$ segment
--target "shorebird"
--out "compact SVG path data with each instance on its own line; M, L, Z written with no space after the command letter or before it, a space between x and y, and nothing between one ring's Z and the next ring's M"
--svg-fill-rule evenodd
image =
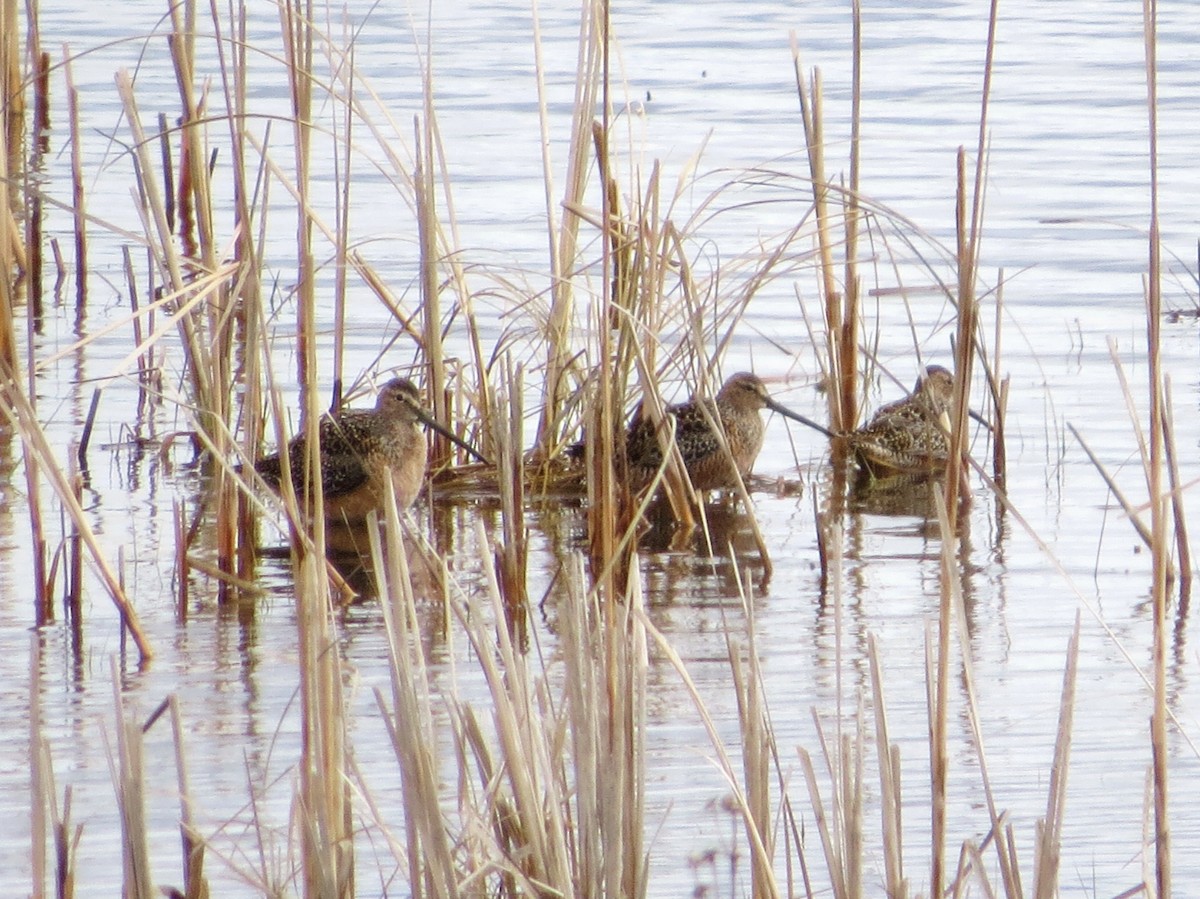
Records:
M326 521L351 524L362 522L370 511L379 508L386 491L385 472L390 470L397 507L403 510L414 502L424 483L428 449L420 424L426 424L483 461L481 454L443 427L424 409L418 389L409 379L394 378L381 387L374 410L346 409L322 416L318 428L321 481ZM300 433L287 444L291 481L296 492L302 496L306 486L306 437ZM260 458L253 466L269 486L279 492L283 474L282 457L277 453Z
M951 372L940 365L930 365L919 379L910 395L879 408L869 422L847 435L850 445L865 468L875 477L936 471L944 467L948 456L948 433L941 421L943 414L949 411L953 396L954 380Z
M733 487L737 482L735 471L744 479L748 475L763 444L765 425L760 413L766 408L830 435L829 431L816 423L786 408L770 397L763 381L751 372L731 375L713 400L696 400L668 407L666 411L675 417L675 439L693 487L699 491ZM653 477L662 462L661 448L652 423L638 411L625 436L625 455L631 479L640 487ZM728 454L722 447L719 437L713 430L710 421L719 424L724 433Z

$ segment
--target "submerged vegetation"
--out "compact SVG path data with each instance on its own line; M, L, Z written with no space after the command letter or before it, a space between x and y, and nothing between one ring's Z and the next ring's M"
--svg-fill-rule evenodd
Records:
M4 415L23 468L33 569L31 624L52 623L58 594L80 628L84 584L111 597L142 666L156 653L127 594L122 559L109 557L80 499L91 421L70 454L48 440L37 396L47 361L35 353L51 250L60 281L74 274L77 308L86 309L96 232L122 245L129 313L113 330L129 338L118 376L135 380L141 403L177 410L179 431L158 437L164 457L190 443L203 457L202 497L174 517L176 616L186 619L194 576L212 578L229 609L254 603L264 531L283 534L294 574L301 733L289 827L279 836L258 819L261 784L249 784L237 852L215 852L188 785L187 711L172 697L166 721L139 722L123 705L124 672L112 667L117 734L109 750L119 806L125 895L152 896L164 877L188 897L207 896L214 866L265 895L350 896L377 892L361 875L372 864L397 896L639 896L653 894L645 789L649 658L665 658L689 693L729 792L740 892L757 896L1057 895L1079 627L1065 652L1059 735L1037 833L1015 834L991 779L972 679L958 552L973 482L994 489L999 513L1024 526L1004 495L1006 385L1000 353L1001 292L979 287L992 37L988 39L977 145L958 154L957 245L947 250L859 192L858 96L862 52L854 53L854 112L848 159L828 160L821 80L792 48L809 171L685 172L672 190L665 172L628 163L616 106L607 4L584 0L565 172L545 152L545 289L530 290L510 270L475 260L459 241L454 182L439 129L436 73L425 65L424 115L414 124L396 121L354 64L354 44L321 25L312 4L282 2L273 42L249 33L247 9L170 4L163 26L180 107L153 120L141 106L135 72L116 75L140 231L89 206L69 53L60 64L40 48L36 8L2 0L5 174L0 337ZM799 305L821 370L831 432L847 435L863 422L867 391L882 369L861 266L864 243L916 260L952 318L954 379L938 459L945 476L923 481L941 537L940 614L927 633L930 866L915 873L901 848L906 830L897 744L889 737L886 679L873 639L868 645L870 693L821 714L833 727L815 750L800 749L803 783L788 779L756 648L754 579L738 571L743 614L727 620L728 675L737 699L737 745L720 735L682 658L646 610L636 551L655 491L684 534L709 533L706 508L672 452L657 452L649 488L632 491L621 438L632 411L671 429L663 398L676 383L714 397L747 307L771 285L802 281L819 302ZM258 490L252 464L291 436L314 472L322 414L361 393L358 375L346 371L348 324L367 297L389 311L397 339L376 368L418 377L444 434L432 433L430 464L439 491L496 505L496 527L477 522L480 582L468 583L392 501L351 534L307 524L323 520L321 492ZM1148 286L1150 429L1144 441L1155 618L1151 863L1147 894L1169 896L1171 870L1167 794L1166 614L1173 560L1184 583L1190 568L1159 351L1158 233L1152 224ZM362 772L355 762L336 610L354 591L332 559L349 544L366 560L386 622L391 683L374 695L396 755L393 772ZM33 895L73 895L79 837L38 722L38 641L31 676ZM562 555L553 577L555 649L547 653L532 625L527 510L574 489L586 505L586 541ZM358 173L368 167L413 217L419 256L407 294L388 278L368 242L351 242ZM174 736L183 870L165 876L145 826L145 730L168 724ZM949 830L949 690L962 683L989 833L982 845ZM432 603L467 641L490 702L484 706L433 680L421 650L421 608ZM844 442L835 441L817 522L824 603L841 608L844 512L854 493ZM72 257L42 231L49 193L35 178L49 135L72 151ZM797 206L794 227L741 251L709 253L707 228L784 197ZM287 111L257 109L250 86L265 68L287 88ZM744 482L733 490L754 534L763 579L772 565ZM392 817L372 792L381 775L401 781L402 816ZM50 84L67 84L63 122L49 132ZM985 398L988 428L971 447L971 399ZM901 284L911 262L870 276ZM551 144L546 96L539 96L543 145ZM567 446L586 438L583 462L569 462ZM80 343L113 338L80 328ZM459 442L478 448L489 464L476 463Z

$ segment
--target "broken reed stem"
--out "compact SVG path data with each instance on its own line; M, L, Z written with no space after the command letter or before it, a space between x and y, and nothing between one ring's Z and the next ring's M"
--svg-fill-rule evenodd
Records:
M750 578L739 579L742 611L746 619L745 652L740 641L726 628L726 645L737 703L742 749L742 764L747 806L743 813L747 827L759 835L757 842L751 835L748 840L752 847L762 845L763 852L752 851L751 860L752 897L767 897L780 895L773 871L775 849L771 816L771 760L773 755L774 739L767 713L756 633Z
M525 500L525 473L521 448L523 419L523 376L519 367L514 371L508 358L503 360L503 383L493 392L492 433L498 437L497 456L497 475L500 494L502 539L495 546L495 564L499 573L499 582L504 602L507 622L514 633L526 633L528 601L526 582L528 552L524 514ZM507 430L499 427L507 420Z
M998 374L1002 369L1002 349L1005 277L1003 267L998 271L995 298L994 326L990 369L987 382L993 399L993 410L991 439L992 451L992 476L995 483L1001 490L1005 489L1007 464L1005 428L1009 382L1008 376L998 381ZM1002 514L1005 507L998 503L997 512Z
M114 723L116 734L116 759L112 759L112 746L108 745L117 806L121 824L123 877L123 896L129 899L150 899L157 894L150 869L149 846L145 802L144 740L142 726L127 715L122 693L122 680L115 656L111 660L111 675L113 687Z
M868 633L867 646L872 702L874 712L876 752L879 766L881 827L883 850L884 881L887 895L891 899L903 899L908 893L903 861L903 813L900 748L890 740L877 637Z
M1190 585L1192 578L1192 566L1189 539L1182 493L1183 486L1178 466L1178 458L1175 450L1173 408L1170 376L1164 378L1163 417L1163 444L1171 497L1175 543L1180 574L1179 593L1184 609L1190 594Z
M1074 628L1067 647L1067 661L1063 676L1058 729L1048 791L1046 816L1038 823L1035 852L1034 885L1033 899L1055 899L1059 894L1059 870L1062 846L1062 832L1065 816L1066 793L1078 667L1081 616L1077 610Z
M193 803L187 771L184 741L186 731L177 696L173 693L168 699L173 740L175 752L175 763L180 805L179 825L182 848L182 871L185 897L208 897L209 891L204 875L205 841L198 838L193 811Z

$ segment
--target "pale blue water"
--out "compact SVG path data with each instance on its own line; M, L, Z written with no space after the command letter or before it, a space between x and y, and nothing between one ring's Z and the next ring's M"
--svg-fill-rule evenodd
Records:
M1069 574L1069 583L976 482L963 584L991 783L1016 832L1029 888L1034 824L1044 814L1067 638L1081 608L1083 632L1060 883L1063 895L1112 896L1138 883L1150 695L1133 667L1149 663L1149 559L1064 424L1073 423L1137 503L1146 492L1108 349L1112 340L1145 407L1144 299L1149 174L1140 4L1094 1L1078 8L1024 1L1002 4L988 136L990 145L981 280L986 289L1005 270L1002 373L1011 377L1008 454L1010 499ZM43 366L38 406L55 449L65 459L97 383L104 386L84 504L108 553L123 555L127 582L159 658L143 673L123 655L125 701L147 715L170 692L179 696L190 733L186 747L199 819L221 851L252 851L245 834L247 781L278 781L262 807L273 826L286 826L297 740L295 625L286 563L263 561L264 599L240 616L218 608L214 585L197 577L186 625L174 616L172 500L194 505L200 480L180 447L167 463L127 445L136 389L121 365L133 347L130 325ZM830 173L847 172L850 19L844 5L659 3L615 10L619 172L626 188L660 160L667 195L704 147L672 219L685 223L708 193L726 187L690 245L702 283L720 265L726 292L760 251L806 215L811 200L788 40L794 30L805 64L822 70ZM549 279L530 14L526 4L442 3L433 11L353 6L359 90L403 168L411 168L412 118L422 113L419 53L431 33L436 102L462 248L487 339L530 321L516 300L545 292ZM876 4L863 8L862 193L952 246L956 150L976 148L986 21L980 4ZM893 739L901 745L905 782L906 864L915 890L927 885L928 792L923 641L937 610L937 537L916 517L862 513L846 519L841 691L846 710L866 685L865 635L880 639ZM794 749L819 753L810 709L818 708L829 730L838 699L833 611L819 599L811 490L821 490L823 441L773 419L757 472L805 478L803 497L757 493L755 510L776 567L767 593L754 599L766 692L793 804L807 825L809 868L823 869ZM94 575L87 574L83 648L77 664L62 623L44 629L39 697L60 790L71 784L80 841L78 892L110 896L119 890L119 828L102 740L113 740L110 659L121 650L110 605ZM41 5L42 42L54 54L65 41L78 57L90 212L117 227L140 230L113 72L140 65L136 93L145 120L178 108L159 9L113 6L101 17L54 2ZM647 733L651 895L676 896L700 884L735 895L724 868L691 867L688 859L732 846L711 748L679 678L655 657ZM30 587L26 487L16 445L0 453L3 468L15 467L0 514L0 629L3 633L0 764L0 879L12 895L30 893L28 760ZM1165 304L1183 310L1195 307L1199 27L1188 4L1161 5L1159 141ZM740 620L730 560L664 553L642 556L650 615L684 659L726 741L737 738L722 620ZM724 371L755 367L785 404L819 418L818 365L800 314L816 315L817 284L800 240L792 269L758 292L739 328ZM929 360L950 359L949 310L929 284L952 273L929 241L920 243L935 272L916 264L902 225L862 248L865 287L878 289L879 357L906 386L914 379L913 330ZM363 122L355 125L351 241L410 309L417 303L415 218L393 164ZM398 809L397 773L370 692L387 684L381 611L370 602L345 614L342 641L351 676L355 757L385 809ZM1168 680L1181 730L1171 736L1177 894L1200 891L1199 827L1187 803L1197 788L1195 654L1183 616L1174 629ZM556 205L563 192L578 12L571 7L541 10ZM958 677L952 685L950 852L989 827ZM347 375L411 362L413 350L375 297L352 277ZM1183 479L1197 477L1196 322L1163 324L1163 362L1171 378ZM167 728L162 721L148 733L155 879L178 884L177 804ZM124 319L128 308L118 236L93 228L86 334ZM256 74L250 93L257 134L289 103L268 54L278 52L276 12L268 5L250 10ZM440 637L430 622L426 653L443 684L452 658L466 696L485 696L460 633ZM579 525L530 515L532 595L544 593L556 547ZM34 340L37 359L50 360L76 340L71 284ZM439 518L452 563L477 580L472 507ZM292 223L281 213L267 236L268 263L284 300L295 279ZM61 75L57 75L48 184L56 197L69 199ZM333 149L321 138L315 145L323 215L332 224ZM867 893L880 893L878 816L869 795ZM148 437L188 427L168 401L135 428ZM223 863L211 859L214 895L254 895ZM277 121L269 132L273 157L290 166L287 128ZM283 312L274 360L280 372L294 372ZM70 217L53 211L47 225L70 257ZM183 358L168 336L163 379L174 389ZM779 174L767 184L730 187L751 166ZM322 127L339 126L340 106L319 105ZM894 287L911 289L912 330ZM869 397L871 406L900 392L886 382ZM740 534L739 564L753 564L752 543ZM594 231L584 228L587 259L597 254ZM451 352L466 358L461 331L452 333ZM517 357L536 362L529 342L516 342ZM334 273L326 264L319 277L327 298ZM368 80L391 118L367 100ZM377 881L362 876L359 894L374 895ZM321 14L340 32L340 8ZM381 867L363 850L363 871Z

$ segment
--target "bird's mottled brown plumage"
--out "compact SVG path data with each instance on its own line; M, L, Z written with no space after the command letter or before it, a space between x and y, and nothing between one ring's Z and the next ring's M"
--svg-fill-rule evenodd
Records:
M744 478L748 475L763 444L765 425L760 413L766 408L814 427L818 426L779 404L770 397L762 380L752 373L741 373L730 376L713 400L695 400L668 407L667 412L675 417L675 440L694 488L701 491L732 487L736 485L735 470ZM652 422L642 417L639 410L626 433L625 454L631 478L638 487L651 479L662 463L662 452ZM720 423L729 449L728 455L722 448L720 440L709 421Z
M379 393L373 410L345 409L322 417L318 426L321 476L325 518L331 522L354 523L363 521L371 510L379 508L386 491L385 473L390 470L398 509L410 506L422 488L425 477L427 446L421 423L446 433L423 408L418 388L408 379L396 378L386 383ZM291 482L299 496L305 491L307 448L305 435L299 434L288 443ZM279 491L283 475L282 459L278 453L257 460L254 467L268 485Z
M850 444L863 465L875 476L936 471L945 466L948 454L948 435L941 421L944 412L948 412L953 396L954 382L952 373L942 366L930 365L908 396L881 407L867 424L853 432L849 437Z

